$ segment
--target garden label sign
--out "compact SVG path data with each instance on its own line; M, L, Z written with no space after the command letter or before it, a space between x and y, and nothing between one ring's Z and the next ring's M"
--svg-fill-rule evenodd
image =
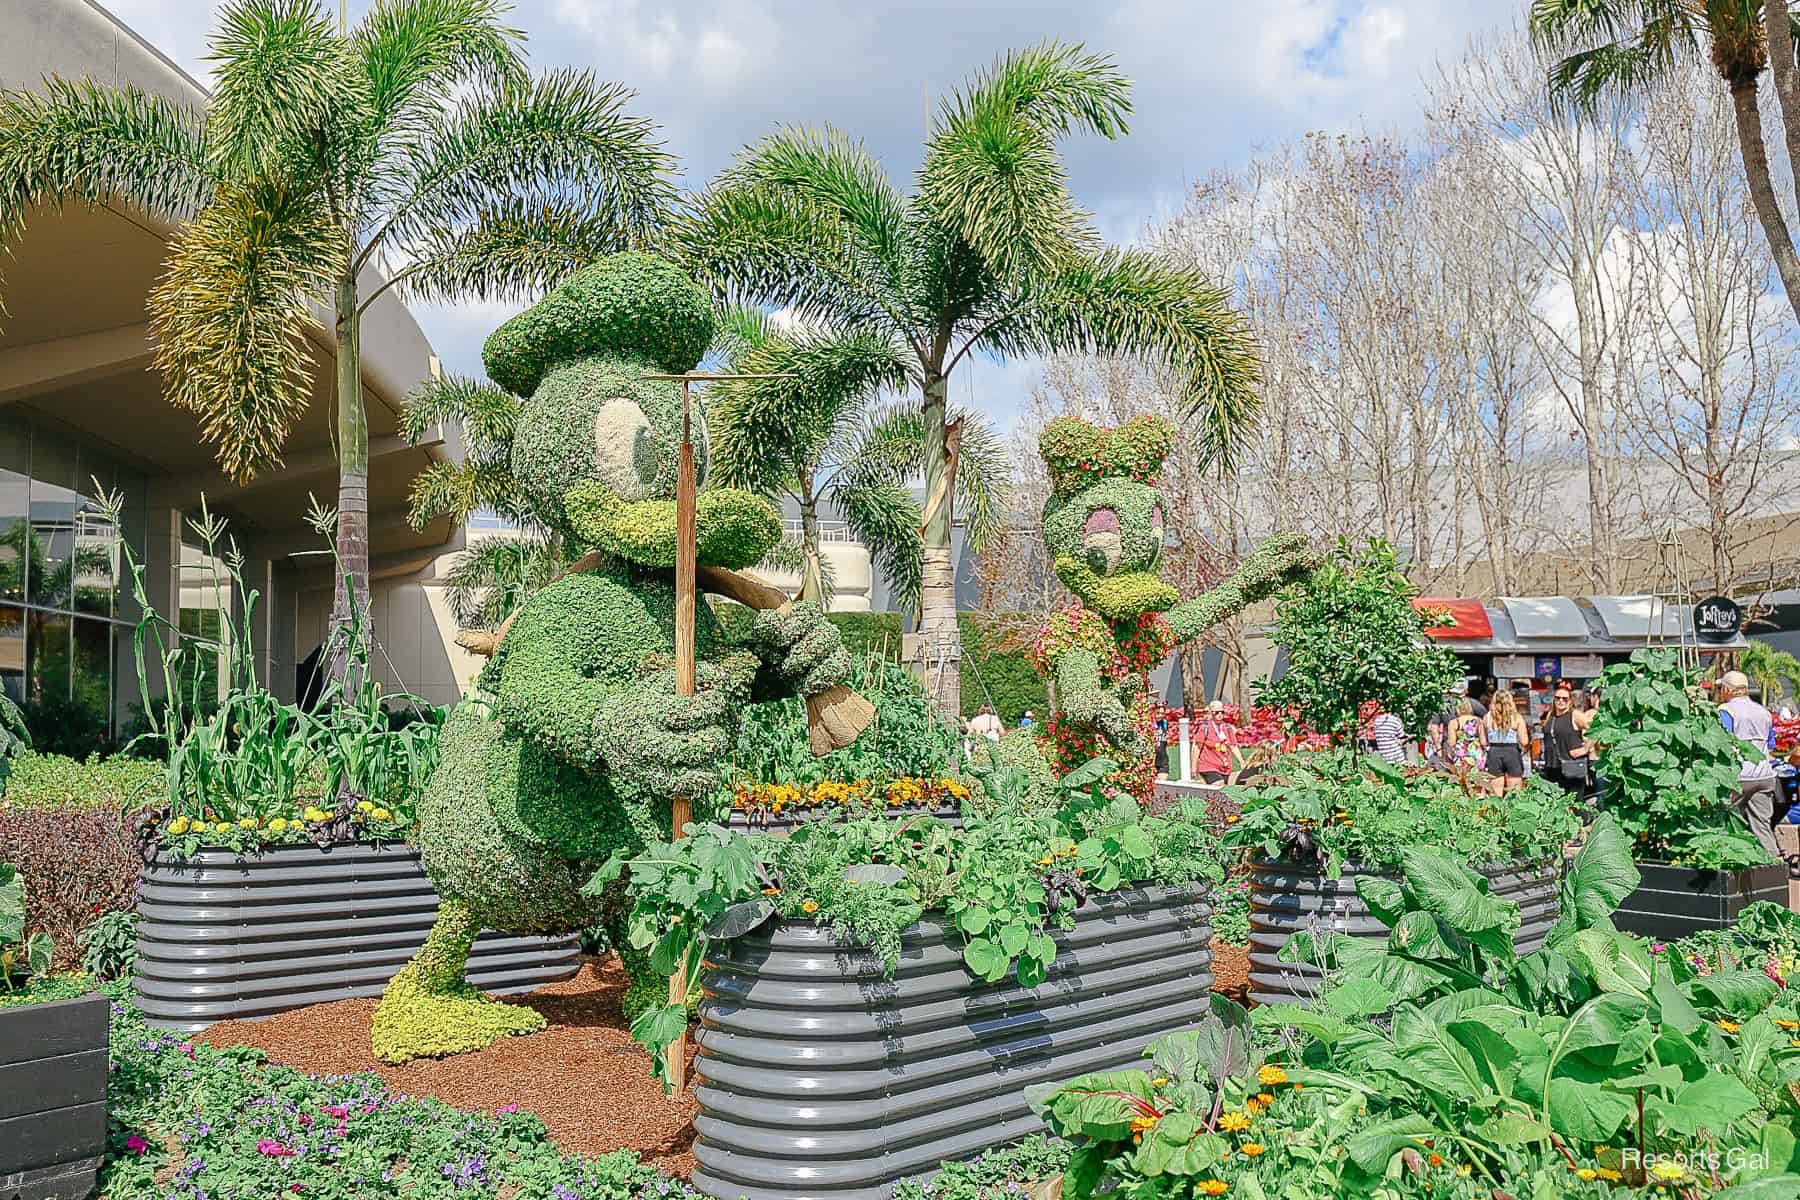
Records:
M1716 643L1730 642L1742 628L1742 609L1736 602L1725 596L1715 596L1697 603L1693 611L1693 623L1696 636L1701 642Z

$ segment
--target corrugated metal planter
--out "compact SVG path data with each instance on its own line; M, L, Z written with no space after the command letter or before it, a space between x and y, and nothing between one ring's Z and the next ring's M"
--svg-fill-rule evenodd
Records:
M1210 907L1195 889L1142 887L1097 897L1079 911L1075 930L1055 934L1059 952L1045 982L1035 989L979 982L967 974L958 941L935 919L907 931L900 967L891 981L867 952L843 949L826 931L808 922L777 921L730 943L716 943L706 979L697 1057L696 1186L720 1197L766 1200L876 1200L901 1178L929 1174L942 1160L966 1158L1042 1128L1025 1097L1026 1087L1137 1064L1150 1041L1198 1021L1208 1009L1211 980Z
M1388 931L1355 893L1355 878L1365 873L1347 865L1337 881L1326 877L1316 869L1285 862L1251 862L1249 996L1258 1003L1309 1002L1317 995L1321 973L1315 966L1280 961L1279 954L1293 932L1301 930L1331 931L1359 937L1386 939ZM1549 863L1483 868L1492 892L1521 906L1521 925L1514 942L1521 955L1539 948L1557 918L1557 864Z
M314 1003L379 995L388 980L422 944L436 914L439 900L412 847L394 843L274 848L249 857L229 851L203 851L186 861L152 861L140 873L135 1000L153 1026L192 1031L224 1019L262 1017ZM515 937L486 932L476 943L466 971L471 984L495 994L519 994L575 973L579 949L576 938Z
M1665 940L1675 940L1707 929L1723 929L1735 924L1741 911L1752 903L1765 900L1786 908L1788 901L1788 871L1783 863L1732 871L1701 870L1661 863L1639 862L1640 886L1624 900L1613 919L1619 929Z
M106 1145L106 1109L109 1051L109 999L97 993L78 998L0 1008L0 1200L84 1200L93 1193Z

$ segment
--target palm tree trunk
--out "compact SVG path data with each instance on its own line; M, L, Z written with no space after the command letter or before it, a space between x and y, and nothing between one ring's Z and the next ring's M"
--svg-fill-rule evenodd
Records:
M337 421L339 483L336 540L337 566L330 663L333 679L346 679L353 659L351 639L354 635L359 652L369 644L371 615L369 560L368 468L368 434L360 373L358 297L355 275L347 275L339 280L335 306Z
M812 471L806 470L800 478L801 547L802 559L802 585L798 599L825 605L821 561L821 554L816 495L813 486Z
M1744 81L1730 83L1737 132L1750 195L1788 298L1796 316L1800 318L1800 261L1773 187L1761 123L1756 80L1752 77ZM1784 118L1791 123L1797 114L1787 114L1784 97Z
M922 572L920 632L926 684L940 710L953 717L960 715L961 643L957 621L952 530L953 482L950 478L946 430L947 378L935 371L926 372L923 405L926 498L922 529Z

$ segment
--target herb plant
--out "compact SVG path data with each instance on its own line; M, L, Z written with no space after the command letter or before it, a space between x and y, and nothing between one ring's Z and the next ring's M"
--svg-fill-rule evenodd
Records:
M1602 702L1588 735L1600 746L1601 805L1615 816L1638 847L1639 856L1704 868L1729 869L1760 864L1768 858L1749 832L1733 805L1739 791L1739 773L1746 756L1762 754L1724 729L1717 708L1699 692L1697 675L1683 670L1673 650L1652 648L1634 651L1627 662L1607 667L1600 680Z
M1405 769L1346 748L1295 754L1278 761L1255 783L1225 789L1242 807L1224 834L1226 846L1254 851L1269 860L1283 859L1320 867L1333 879L1347 866L1390 870L1399 866L1409 846L1439 846L1461 862L1479 866L1554 858L1581 827L1565 791L1535 776L1517 790L1495 797L1464 779L1432 771Z
M49 934L39 931L27 935L26 881L12 865L0 863L0 991L11 992L21 987L31 978L45 974L50 968L53 946Z
M76 938L81 951L82 971L100 981L107 981L126 978L131 974L135 960L135 947L137 915L131 911L117 910L100 914Z

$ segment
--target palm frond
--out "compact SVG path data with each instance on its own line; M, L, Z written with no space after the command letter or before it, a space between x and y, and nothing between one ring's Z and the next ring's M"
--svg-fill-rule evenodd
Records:
M883 276L872 272L870 261L859 253L851 235L829 210L774 187L714 185L699 198L692 213L675 227L677 252L687 270L730 301L791 309L802 318L822 325L865 326L881 323L904 329Z
M292 185L323 182L312 176L326 165L319 158L324 145L338 140L332 135L354 122L351 113L368 110L367 82L347 42L337 35L335 21L316 0L232 0L222 9L206 60L214 64L213 88L208 106L209 160L216 174L248 178L289 179Z
M214 186L207 163L206 128L201 112L129 86L118 88L52 77L45 79L40 90L0 91L0 241L16 241L30 210L41 205L58 206L71 197L91 206L117 200L170 224L188 221L203 207Z
M296 193L275 185L224 185L176 241L164 275L149 295L156 362L172 402L199 415L203 439L216 444L221 468L241 482L278 458L287 433L310 399L311 365L305 338L313 304L328 296L347 263L341 232L313 193Z
M406 166L409 192L394 205L387 224L370 238L370 248L389 236L404 246L451 242L485 213L503 210L508 197L530 194L559 210L578 210L611 224L618 246L647 245L674 205L673 160L656 139L655 123L624 111L634 93L620 85L598 81L588 72L560 70L533 80L486 88L460 102L432 137L413 151Z
M924 418L917 404L892 400L873 407L850 440L844 467L830 485L835 500L844 492L876 485L908 487L924 472ZM1011 491L1011 461L1002 439L986 417L959 406L952 406L945 416L949 423L961 422L962 433L958 461L955 511L976 551L1003 529Z
M510 300L540 296L586 265L630 246L630 231L620 226L612 213L598 213L560 197L543 199L519 193L489 201L468 224L452 228L434 228L408 250L410 261L388 281L413 300L447 303L465 299ZM374 290L361 302L365 310L386 288Z
M765 345L774 334L774 324L768 312L754 306L739 304L719 304L716 310L718 332L712 349L730 361L742 352Z
M867 331L807 332L791 338L770 334L761 345L744 349L730 360L733 371L791 377L726 381L716 385L708 417L715 478L728 485L768 491L787 477L818 468L823 451L844 414L862 404L881 386L901 386L908 376L905 352L886 337Z
M1030 49L1011 52L944 103L933 129L919 177L919 193L935 215L1000 278L1017 279L1032 271L1048 270L1093 241L1086 214L1073 203L1057 140L1080 129L1112 138L1126 131L1130 86L1109 58L1051 42Z
M1072 263L1044 285L1023 290L1013 307L996 317L971 345L983 345L1006 356L1068 352L1123 354L1166 364L1181 380L1180 404L1189 415L1199 417L1202 460L1210 465L1229 466L1235 459L1236 445L1254 422L1258 408L1259 357L1254 338L1243 317L1231 307L1229 293L1189 268L1176 266L1144 250L1112 248Z
M461 375L446 375L423 382L407 400L401 422L402 433L412 442L419 442L433 426L454 422L462 429L471 452L496 452L508 454L520 411L520 400L503 389Z
M891 283L897 283L903 249L902 230L905 202L879 162L862 143L833 128L816 129L789 127L777 131L745 150L718 181L725 187L770 188L792 196L814 209L831 214L850 243L863 255L870 274L885 274Z
M559 548L548 539L526 536L490 536L473 541L453 561L445 577L449 586L447 596L453 615L463 629L493 629L524 604L525 600L557 578L563 568Z
M453 524L463 524L473 515L490 509L510 520L527 523L536 521L536 510L524 495L508 463L494 458L481 459L473 456L461 463L431 462L415 477L409 491L408 522L420 530L438 518L448 517Z
M351 38L369 83L370 104L379 125L371 132L378 136L406 119L408 112L427 107L434 109L466 82L475 81L491 87L524 81L526 74L521 32L500 23L510 6L502 0L380 0L363 18Z
M1557 105L1592 114L1605 97L1634 93L1673 67L1681 54L1696 51L1708 25L1709 13L1673 0L1534 0L1527 21L1533 47L1551 62L1548 78L1550 95Z
M869 548L874 565L883 574L900 611L915 611L919 606L922 588L922 544L919 532L921 515L919 502L905 485L886 479L872 477L846 480L831 490L833 503L859 541Z

